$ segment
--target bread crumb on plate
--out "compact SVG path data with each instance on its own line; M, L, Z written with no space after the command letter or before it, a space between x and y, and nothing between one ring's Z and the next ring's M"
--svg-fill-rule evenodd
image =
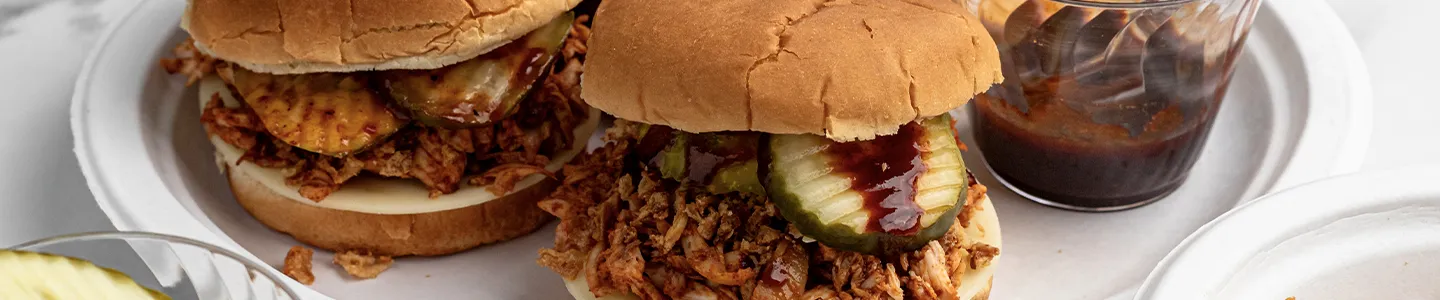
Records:
M356 278L365 279L371 279L375 278L390 267L393 262L392 257L381 255L373 255L367 252L363 252L354 250L349 250L336 253L332 263L339 265L348 273Z
M314 283L315 278L312 272L312 264L313 250L299 246L294 246L287 252L282 269L282 273L295 280L305 285L310 285Z

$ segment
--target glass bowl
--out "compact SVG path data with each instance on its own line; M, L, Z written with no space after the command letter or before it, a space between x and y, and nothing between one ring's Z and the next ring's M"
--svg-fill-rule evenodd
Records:
M55 254L87 260L99 266L118 270L132 277L140 284L176 299L299 299L272 268L248 259L234 252L212 244L184 237L144 232L93 232L56 236L15 245L7 249Z

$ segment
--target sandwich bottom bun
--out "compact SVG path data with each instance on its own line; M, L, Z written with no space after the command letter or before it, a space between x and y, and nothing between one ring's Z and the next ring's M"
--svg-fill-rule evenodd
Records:
M431 198L428 189L416 179L380 177L366 174L351 179L320 202L312 201L299 195L296 187L287 185L285 171L240 161L245 152L212 135L209 140L215 146L217 162L225 173L237 202L252 216L266 226L315 247L332 251L358 250L386 256L430 256L450 254L483 245L507 240L529 234L554 218L539 208L537 202L554 190L558 182L541 174L534 174L518 182L511 193L500 195L492 194L486 187L463 184L456 192ZM591 109L587 120L573 130L575 138L572 148L549 155L552 161L544 168L555 173L585 148L586 143L598 126L600 115L599 110ZM239 105L219 78L213 75L201 80L199 96L202 105L218 94L228 107Z
M442 211L413 214L384 215L332 209L304 204L280 195L245 172L236 172L232 169L227 172L229 183L238 203L257 220L268 227L291 236L307 245L332 251L367 250L378 255L401 256L415 255L428 256L451 254L486 244L503 241L529 234L550 221L552 217L535 204L558 184L555 180L547 179L538 184L515 191L500 198L477 205Z
M988 196L982 199L981 210L976 213L971 220L972 226L965 228L967 239L976 242L981 242L1003 250L1000 226L997 214ZM958 299L973 300L988 300L990 295L996 266L1001 256L997 255L988 266L966 272L958 283L957 288ZM565 286L576 300L640 300L636 296L628 294L622 295L610 295L603 297L596 297L591 291L584 272L580 272L574 279L564 279ZM960 226L958 221L955 226Z

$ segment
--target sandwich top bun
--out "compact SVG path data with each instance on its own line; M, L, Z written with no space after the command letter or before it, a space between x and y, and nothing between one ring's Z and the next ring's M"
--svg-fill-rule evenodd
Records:
M939 115L960 106L1002 79L997 48L979 21L963 5L947 0L753 0L671 1L662 6L643 0L605 0L597 11L584 74L582 97L593 106L624 119L671 126L689 132L732 131L821 134L839 141L863 140L896 133L899 126L920 118Z
M581 0L282 0L190 0L180 25L193 37L202 52L257 72L279 74L397 69L433 69L473 58L520 37L576 6Z

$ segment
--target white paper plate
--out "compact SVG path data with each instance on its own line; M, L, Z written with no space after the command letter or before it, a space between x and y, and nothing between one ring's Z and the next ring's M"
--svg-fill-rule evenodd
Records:
M987 177L982 163L970 164L989 186L1009 236L994 291L997 299L1098 299L1133 288L1162 256L1192 230L1240 202L1282 186L1351 171L1358 167L1369 131L1369 80L1347 33L1324 4L1303 0L1270 0L1262 10L1217 125L1190 181L1170 199L1137 210L1108 214L1079 214L1041 207L1020 199ZM286 249L298 242L263 227L235 204L222 175L214 166L211 147L199 125L194 90L183 87L183 79L163 73L155 63L185 36L177 27L184 1L144 0L101 40L79 76L72 105L72 126L75 133L76 154L97 201L117 228L181 235L227 247L274 266L280 265ZM535 264L536 250L552 243L553 230L543 229L539 233L514 241L441 258L404 258L377 280L351 281L329 262L329 254L316 253L316 286L301 291L303 297L324 299L319 292L335 298L472 299L568 299L557 275ZM980 162L979 151L971 151L965 159Z
M1435 284L1440 275L1440 183L1440 166L1434 166L1345 176L1308 184L1254 201L1216 219L1192 235L1163 260L1147 280L1136 299L1284 299L1292 296L1302 300L1317 299L1440 299L1440 285Z
M1260 10L1207 145L1188 179L1175 193L1156 203L1132 210L1112 213L1078 213L1046 207L1021 198L993 179L977 146L963 157L983 184L988 184L1007 237L993 292L996 299L1128 299L1149 272L1178 242L1205 223L1243 202L1286 187L1358 170L1369 140L1371 101L1370 81L1359 53L1344 26L1323 1L1303 0L1266 0ZM973 145L968 126L968 113L961 113L962 138Z
M71 110L71 125L75 134L76 154L97 202L118 229L157 232L189 237L225 247L273 266L280 266L289 247L300 244L290 237L267 229L248 215L234 200L224 178L215 165L212 147L199 123L197 90L185 87L183 78L164 73L158 66L158 59L171 56L171 49L187 36L178 26L186 1L143 0L103 38L89 58L77 82ZM355 281L332 263L329 252L317 251L314 257L315 286L306 287L286 278L304 299L494 299L569 299L559 276L536 264L537 250L553 243L553 224L535 234L513 241L440 258L402 258L376 280ZM189 257L197 261L185 265L198 267L207 264L204 257Z

